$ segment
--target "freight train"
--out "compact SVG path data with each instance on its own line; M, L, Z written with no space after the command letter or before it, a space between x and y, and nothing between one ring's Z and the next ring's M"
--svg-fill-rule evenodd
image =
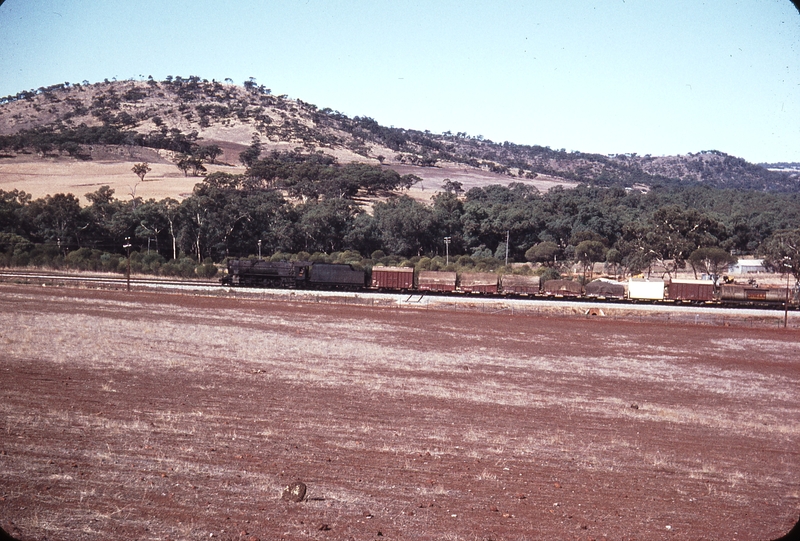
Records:
M551 280L541 281L539 276L501 274L485 272L417 271L408 267L373 267L370 273L342 264L256 260L252 259L228 259L227 274L220 279L224 286L303 289L398 292L415 292L445 294L471 294L560 299L617 301L622 302L663 302L730 306L781 307L787 302L794 309L798 309L798 288L788 289L784 287L762 287L752 284L717 284L711 280L663 280L631 279L626 282L598 279L583 285L579 281L565 280Z

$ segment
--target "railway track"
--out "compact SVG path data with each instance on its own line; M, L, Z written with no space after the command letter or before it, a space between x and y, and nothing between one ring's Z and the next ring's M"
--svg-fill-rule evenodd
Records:
M46 285L71 285L77 287L93 287L107 289L127 289L129 283L131 288L143 289L148 288L172 288L176 289L195 288L212 288L219 289L219 282L215 280L185 280L170 278L140 277L131 277L130 282L127 278L114 275L83 273L70 273L50 271L33 271L8 270L0 272L0 281L20 283L40 283Z
M692 305L672 302L645 303L616 299L612 300L583 298L507 297L500 295L408 293L384 293L372 291L347 292L337 291L250 288L221 286L218 280L193 280L136 276L130 278L130 289L134 291L166 291L177 294L195 294L247 298L258 300L345 304L377 307L453 311L468 311L514 315L577 316L597 316L623 320L662 321L716 325L783 326L785 320L790 328L800 328L800 311L791 304L785 318L783 305L767 307L753 306L728 307L715 304ZM124 291L128 288L128 281L124 276L101 274L48 271L0 270L0 283L39 284L46 286L67 287Z

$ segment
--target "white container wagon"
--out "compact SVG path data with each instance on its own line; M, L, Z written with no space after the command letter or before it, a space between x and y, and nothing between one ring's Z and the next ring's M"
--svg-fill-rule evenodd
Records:
M631 300L664 300L665 296L665 282L661 280L630 279L628 285L628 298Z

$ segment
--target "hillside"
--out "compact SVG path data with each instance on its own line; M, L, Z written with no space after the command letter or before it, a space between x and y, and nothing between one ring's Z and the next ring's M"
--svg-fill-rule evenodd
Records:
M243 86L191 77L169 77L164 81L108 81L96 84L59 84L0 98L0 189L20 188L38 196L43 188L28 184L47 177L47 194L58 190L59 169L80 170L83 182L74 181L74 192L82 195L81 187L116 183L117 191L131 184L130 162L147 161L154 166L149 180L170 180L170 186L142 185L140 195L155 197L189 192L196 181L174 166L184 157L206 152L204 162L206 170L244 171L239 155L258 140L262 150L296 150L329 154L344 164L357 161L388 166L403 174L413 173L423 180L414 187L418 199L427 199L447 178L460 182L464 188L521 182L545 191L555 185L595 184L600 186L617 185L693 184L770 191L797 191L798 172L775 171L714 150L685 156L658 157L629 155L605 156L491 141L461 133L438 134L381 126L369 117L350 118L338 112L275 94L251 80Z

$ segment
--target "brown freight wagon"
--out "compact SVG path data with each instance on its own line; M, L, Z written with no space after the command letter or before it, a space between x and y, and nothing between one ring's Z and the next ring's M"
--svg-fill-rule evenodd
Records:
M462 292L469 293L481 293L496 294L498 291L499 275L494 273L462 273L459 283L459 288Z
M376 289L401 290L408 290L413 288L414 282L414 269L407 267L373 267L372 272L371 287Z
M544 284L544 291L547 295L570 297L577 297L583 294L582 286L579 282L568 280L547 280Z
M714 283L709 280L671 280L667 287L667 291L668 299L678 301L709 302L714 300Z
M420 271L418 279L418 290L422 291L441 292L453 292L456 288L456 281L457 277L456 272L436 271Z
M536 295L540 293L540 276L516 275L506 274L501 276L501 286L503 294L532 295Z

